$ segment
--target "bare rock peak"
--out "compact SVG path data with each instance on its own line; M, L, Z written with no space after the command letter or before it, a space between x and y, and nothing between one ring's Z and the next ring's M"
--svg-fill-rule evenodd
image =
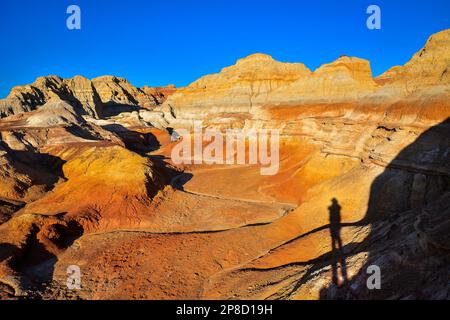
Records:
M77 75L71 78L64 79L58 76L50 75L51 76L39 77L30 85L18 86L13 88L7 98L0 101L0 117L5 117L14 114L30 111L42 106L52 99L56 99L69 102L82 113L96 117L100 117L104 115L117 113L133 106L140 106L146 108L152 108L161 103L165 100L166 95L162 93L160 95L157 88L150 95L142 90L135 87L124 78L108 75L95 78L91 80L81 75ZM118 106L117 110L109 110L115 106Z
M259 62L270 61L274 61L274 59L269 55L261 53L255 53L246 57L239 59L236 64L238 65L247 63L252 62Z
M0 115L4 117L9 115L33 110L55 97L69 102L84 112L95 117L114 114L139 108L152 109L166 102L171 108L162 108L183 118L183 113L192 118L194 114L200 115L212 112L249 112L253 107L269 104L293 104L308 101L324 102L355 101L362 98L383 100L400 99L419 90L428 90L436 86L447 86L450 82L450 30L445 30L431 36L422 49L413 56L410 61L403 66L395 66L374 79L369 61L361 58L344 55L311 71L303 63L288 63L278 61L268 54L256 53L240 59L233 65L223 68L219 73L206 75L186 87L178 89L170 87L163 88L135 87L124 78L108 75L97 77L91 80L81 76L66 79L56 76L39 77L33 84L13 88L8 98L0 102Z

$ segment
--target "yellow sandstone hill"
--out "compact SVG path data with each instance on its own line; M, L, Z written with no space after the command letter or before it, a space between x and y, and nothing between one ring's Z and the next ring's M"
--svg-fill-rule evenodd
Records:
M220 122L238 122L243 125L246 119L261 117L260 107L277 105L282 107L289 106L345 103L373 105L377 104L386 109L386 105L410 97L417 100L421 96L430 95L439 100L444 99L448 95L449 85L448 73L450 54L449 29L431 36L423 49L419 52L403 67L396 67L373 79L369 61L360 58L343 56L331 63L325 64L312 73L302 64L283 63L274 60L269 56L262 54L255 54L240 60L233 66L225 68L219 73L203 77L170 97L162 106L155 109L158 116L153 117L168 126L190 126L194 120L204 120L211 123ZM147 118L153 119L148 113Z
M315 103L328 102L353 101L375 91L378 87L373 80L369 61L352 57L344 56L329 64L325 64L312 73L310 77L306 77L298 80L291 84L274 91L270 96L267 103L294 103L317 102Z
M233 66L222 69L221 73L204 76L185 88L180 89L168 99L162 109L167 117L171 120L171 113L183 115L181 121L206 117L211 113L249 113L253 105L259 105L267 101L267 97L273 90L291 83L311 73L302 63L284 63L276 61L266 54L254 54L240 60Z
M379 83L381 83L389 89L394 88L409 94L420 88L425 88L431 86L448 86L450 83L449 67L450 69L450 30L445 30L431 36L423 48L413 56L411 60L402 67L394 67L389 70L375 79Z

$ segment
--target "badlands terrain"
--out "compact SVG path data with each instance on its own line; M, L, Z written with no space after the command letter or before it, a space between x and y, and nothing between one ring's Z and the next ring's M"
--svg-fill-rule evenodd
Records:
M374 79L368 60L344 56L311 72L304 64L279 62L264 54L253 54L214 74L203 77L186 87L137 88L121 77L105 76L90 80L80 76L65 80L56 76L40 77L33 84L15 87L0 106L0 299L450 299L450 29L431 36L423 48L403 66L396 66ZM180 142L170 138L172 130L191 129L195 121L202 121L204 128L280 129L280 167L277 175L261 176L259 165L174 164L170 151ZM81 290L70 290L66 285L67 267L77 265L81 272ZM381 270L381 289L369 290L366 282L374 265Z

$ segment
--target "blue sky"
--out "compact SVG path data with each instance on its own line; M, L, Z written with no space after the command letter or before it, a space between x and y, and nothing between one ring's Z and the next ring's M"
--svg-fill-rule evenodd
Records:
M125 77L138 87L146 84L154 86L173 83L178 86L186 85L203 75L219 71L223 67L233 64L237 59L256 52L266 53L281 61L305 63L312 70L324 63L331 62L343 54L370 59L374 74L378 75L394 65L405 64L414 53L420 49L431 34L450 27L450 0L444 0L307 0L193 0L189 1L167 0L130 0L126 1L88 0L0 0L0 97L5 97L13 86L30 83L38 76L54 74L69 78L79 73L89 78L107 74ZM371 3L380 6L382 13L382 30L370 30L366 28L366 9ZM66 9L71 3L81 7L81 30L67 30L66 25Z

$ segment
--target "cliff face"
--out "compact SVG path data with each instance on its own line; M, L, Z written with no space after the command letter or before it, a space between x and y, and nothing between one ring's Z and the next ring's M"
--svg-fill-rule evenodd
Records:
M344 56L329 64L324 65L319 68L308 77L300 79L289 85L276 90L269 98L267 102L276 104L285 103L285 104L310 102L314 103L327 102L353 101L375 91L378 87L373 80L369 62L365 60L357 58Z
M181 123L188 122L192 119L207 118L210 113L240 113L245 114L251 111L252 106L264 103L271 92L277 88L284 86L310 74L309 70L301 63L283 63L273 60L270 56L263 54L254 54L237 61L236 65L225 68L219 73L205 76L199 79L187 87L179 90L167 101L161 109L170 121L172 112L178 117Z
M424 97L430 101L445 101L448 95L449 83L448 71L450 51L450 32L446 30L432 36L423 48L405 66L393 68L373 80L369 61L357 58L344 56L311 72L304 65L276 62L269 56L258 54L239 60L235 65L224 69L219 73L201 78L171 97L161 106L156 109L171 126L190 126L193 120L204 120L214 123L215 118L223 119L228 117L230 123L236 120L235 113L239 113L247 119L260 118L262 108L274 106L284 107L288 106L295 107L303 106L307 109L315 105L334 105L338 103L342 105L375 106L386 109L398 102L411 99L419 100ZM285 112L292 113L294 108Z
M176 123L179 119L181 125L188 124L187 120L207 118L211 115L218 114L246 113L250 114L254 112L254 108L269 104L294 104L311 102L315 103L326 102L334 102L354 100L375 91L377 87L376 83L373 81L369 62L358 58L342 57L332 63L324 65L314 72L309 71L303 64L295 64L278 62L266 55L256 54L240 60L233 66L223 69L219 74L209 75L196 81L186 88L180 90L167 101L161 108L165 113L168 119ZM176 119L172 119L174 113Z
M449 29L432 36L423 49L404 66L395 67L373 80L368 60L344 56L311 72L302 64L278 62L263 54L252 55L215 74L201 78L185 88L136 88L123 79L108 76L90 80L80 77L65 80L57 77L40 78L32 85L15 88L0 104L3 115L13 114L0 121L0 297L14 298L26 293L39 298L170 298L337 299L449 299L448 279L450 219L450 132ZM280 130L280 168L275 176L261 176L260 167L251 165L176 165L169 159L176 144L164 128L190 127L194 120L201 120L205 126L220 128L271 128ZM73 293L65 287L67 265L80 265L83 275L83 290ZM382 286L380 290L369 290L366 285L368 266L381 268Z
M423 88L440 85L445 86L450 83L449 69L450 61L450 31L444 30L431 36L424 47L412 57L412 59L402 67L394 67L389 70L375 79L376 82L382 83L389 89L395 89L406 94L411 93L418 89Z
M33 84L29 85L14 87L6 99L0 100L0 117L5 117L11 115L34 110L43 105L51 99L66 101L78 109L80 113L89 115L97 118L126 111L136 107L148 108L152 108L164 101L166 97L163 92L155 88L151 90L147 87L146 90L137 88L130 84L126 79L110 76L99 77L92 80L92 81L79 75L69 79L65 79L55 76L50 76L46 77L39 77Z

